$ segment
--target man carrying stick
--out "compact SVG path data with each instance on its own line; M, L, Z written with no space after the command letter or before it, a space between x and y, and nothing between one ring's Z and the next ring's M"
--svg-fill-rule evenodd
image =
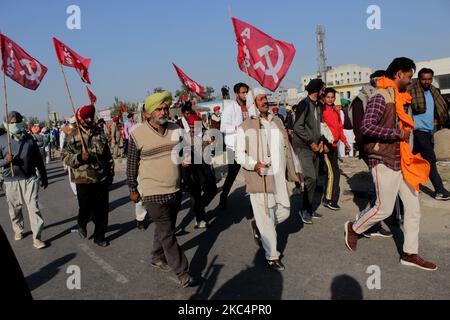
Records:
M248 118L237 131L236 162L243 166L247 190L249 194L257 226L259 230L268 265L271 269L284 272L285 268L280 259L280 254L277 250L277 240L276 225L283 222L290 216L290 198L285 174L291 182L300 181L300 164L294 153L283 125L279 117L269 114L269 107L266 92L261 87L253 90L254 100L259 116Z

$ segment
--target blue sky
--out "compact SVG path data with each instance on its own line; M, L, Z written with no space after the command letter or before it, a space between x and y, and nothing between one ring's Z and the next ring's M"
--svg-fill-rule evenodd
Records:
M293 43L298 51L283 85L287 87L298 87L301 76L317 71L317 51L314 32L317 24L323 24L326 29L326 46L328 65L355 63L375 68L384 68L395 56L408 56L417 61L450 56L450 42L447 37L450 26L450 2L446 0L388 0L341 0L303 1L233 0L147 1L139 0L117 1L52 0L30 1L0 0L0 29L48 67L49 71L39 89L35 92L24 89L11 81L7 81L10 109L16 109L29 116L35 115L45 119L48 102L53 110L65 115L70 115L70 106L51 40L54 35L83 56L93 59L90 70L93 91L98 97L97 108L112 105L115 95L122 100L137 102L143 101L148 90L159 87L174 91L181 86L171 63L175 62L190 76L201 84L214 87L217 92L224 83L231 86L238 81L247 81L246 76L237 68L235 39L228 9L230 5L234 16L263 30L274 38ZM86 104L88 100L83 86L74 70L67 70L70 85L76 106ZM66 9L71 3L81 7L82 30L67 30L66 25ZM366 10L371 3L381 7L381 30L369 30L366 26L367 15ZM3 92L0 116L3 115Z

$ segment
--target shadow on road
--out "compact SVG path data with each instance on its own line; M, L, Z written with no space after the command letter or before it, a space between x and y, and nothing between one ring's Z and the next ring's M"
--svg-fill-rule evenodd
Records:
M331 287L331 300L363 300L363 295L362 288L358 281L352 277L348 275L341 275L334 278Z
M350 189L349 193L353 196L353 201L358 207L359 211L363 211L367 206L370 203L375 201L375 195L372 189L373 183L371 174L368 172L358 172L350 177L346 176Z
M63 266L73 259L76 255L75 253L71 253L64 256L56 260L45 266L38 271L25 278L26 279L31 291L32 291L38 288L49 281L58 274L62 266Z
M110 192L120 188L123 186L127 185L127 180L125 179L123 180L122 180L118 182L113 183L110 187L109 190Z
M245 218L248 213L248 205L249 201L245 196L244 186L237 189L230 195L228 200L229 206L227 211L222 211L218 208L208 213L206 219L210 221L214 218L214 220L206 231L197 231L201 233L181 246L184 251L197 247L197 249L190 263L191 266L190 271L194 277L200 278L208 263L208 256L219 236L222 232L230 228L234 224L238 224ZM232 207L236 204L240 206L238 208ZM239 197L239 201L235 199ZM245 198L245 201L241 201Z
M110 213L116 209L131 202L129 197L127 194L127 196L117 199L111 202L110 201L109 207L109 211Z
M192 296L191 299L206 299L209 295L211 300L252 300L256 297L260 300L279 300L282 298L283 286L283 280L282 273L270 270L265 264L259 263L264 260L264 253L261 248L256 254L253 262L253 266L249 266L224 284L212 296L208 291L212 290L212 282L216 280L218 271L220 271L219 266L215 268L210 278L205 281L205 286L199 288L200 291Z

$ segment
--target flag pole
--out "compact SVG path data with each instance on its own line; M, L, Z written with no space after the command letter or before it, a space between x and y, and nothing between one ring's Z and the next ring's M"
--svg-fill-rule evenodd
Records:
M264 190L263 195L263 199L265 212L267 216L270 216L268 209L267 198L267 190L266 179L265 175L262 176L263 190ZM249 74L248 67L246 63L244 61L245 72L249 80L249 91L251 91L251 87L252 79ZM233 17L231 6L229 6L228 9L228 14L231 20ZM257 140L258 145L259 144L259 140L261 137L261 142L262 144L261 130L260 128L259 133ZM255 99L257 98L253 96L253 91L252 93L252 98ZM261 128L261 126L260 117L259 119L259 124ZM257 110L256 106L255 107Z
M76 114L76 112L72 97L68 84L65 72L63 67L61 63L59 63L64 80L65 84L68 94L72 109L72 110L74 114L75 120L77 124L77 130L80 136L80 138L82 146L82 152L85 153L86 153L86 147L81 133L80 124Z
M7 138L8 149L8 153L12 158L11 134L10 136L10 134L8 116L9 112L8 109L8 101L7 97L6 80L5 71L2 67L3 88L4 96L4 104L5 110ZM11 175L13 177L15 176L14 171L13 164L11 161L10 165ZM3 62L3 50L0 42L0 55Z

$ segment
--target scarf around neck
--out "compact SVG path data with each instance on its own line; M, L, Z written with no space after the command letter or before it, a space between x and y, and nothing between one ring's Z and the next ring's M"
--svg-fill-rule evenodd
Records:
M422 158L420 154L415 155L412 153L410 145L408 141L400 141L401 169L404 179L416 190L420 192L420 184L425 184L429 178L430 168L429 162ZM377 83L377 89L393 89L395 94L395 105L399 129L412 132L414 128L414 120L406 112L404 106L411 104L412 98L408 92L399 92L399 91L394 81L386 77L381 77Z

